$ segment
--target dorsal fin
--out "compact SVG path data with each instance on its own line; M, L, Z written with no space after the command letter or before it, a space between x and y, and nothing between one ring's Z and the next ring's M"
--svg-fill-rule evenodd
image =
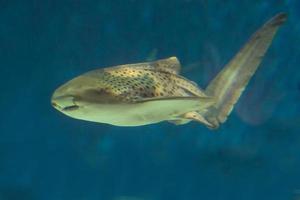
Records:
M153 67L155 70L165 72L176 74L179 74L180 70L180 64L179 60L175 57L169 57L171 58L162 59L155 61L149 63L151 67Z
M107 70L113 70L121 68L128 68L135 69L133 68L139 69L152 70L161 72L165 72L173 74L179 74L180 72L181 65L177 57L173 56L165 59L155 60L157 61L146 62L131 64L118 65L116 66L104 68Z

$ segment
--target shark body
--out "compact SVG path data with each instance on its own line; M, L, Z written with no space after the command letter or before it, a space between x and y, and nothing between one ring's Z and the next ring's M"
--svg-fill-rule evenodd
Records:
M177 58L172 57L151 62L121 65L113 67L104 68L88 72L69 81L57 89L54 93L51 100L54 107L63 113L73 118L119 126L138 126L156 123L163 121L167 121L177 124L184 124L193 120L203 124L210 128L216 128L225 121L251 78L258 67L263 57L280 25L286 20L286 14L280 13L271 19L257 31L237 54L211 82L205 90L200 89L197 84L179 75L181 66Z

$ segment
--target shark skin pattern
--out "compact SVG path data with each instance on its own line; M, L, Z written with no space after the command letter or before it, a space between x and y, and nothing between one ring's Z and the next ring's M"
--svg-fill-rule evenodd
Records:
M263 25L258 31L254 33L250 39L226 66L217 75L209 84L205 90L199 88L197 84L179 75L181 66L176 56L151 62L147 62L134 64L128 64L94 70L78 76L59 87L52 95L51 102L54 108L68 116L77 119L120 126L138 126L156 123L164 121L168 121L177 125L195 121L205 125L209 128L216 129L220 124L225 122L248 83L260 64L276 33L279 27L286 21L287 17L286 13L279 13Z

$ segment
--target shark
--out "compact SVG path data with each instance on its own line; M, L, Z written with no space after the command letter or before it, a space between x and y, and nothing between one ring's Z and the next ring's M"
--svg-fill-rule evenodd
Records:
M287 20L287 13L279 13L269 20L256 31L239 51L209 83L205 89L201 89L196 83L180 75L181 65L179 61L175 56L155 61L121 65L101 68L87 72L72 79L56 89L51 98L51 102L54 108L66 115L76 119L119 126L139 126L157 123L167 121L177 125L185 124L192 121L196 121L211 129L217 129L220 125L226 121L238 100L259 66L279 27Z

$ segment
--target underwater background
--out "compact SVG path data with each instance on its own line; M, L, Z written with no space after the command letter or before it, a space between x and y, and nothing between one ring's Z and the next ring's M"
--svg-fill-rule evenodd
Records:
M0 109L0 200L66 200L170 200L227 199L234 200L271 199L300 200L300 22L300 1L296 0L169 0L42 0L30 0L24 1L0 0ZM264 22L280 11L288 12L288 21L281 27L260 67L243 94L227 122L214 132L195 122L178 127L167 122L139 127L119 127L76 120L57 112L50 104L51 93L64 82L84 72L101 67L177 56L183 65L182 74L205 88L208 83Z

